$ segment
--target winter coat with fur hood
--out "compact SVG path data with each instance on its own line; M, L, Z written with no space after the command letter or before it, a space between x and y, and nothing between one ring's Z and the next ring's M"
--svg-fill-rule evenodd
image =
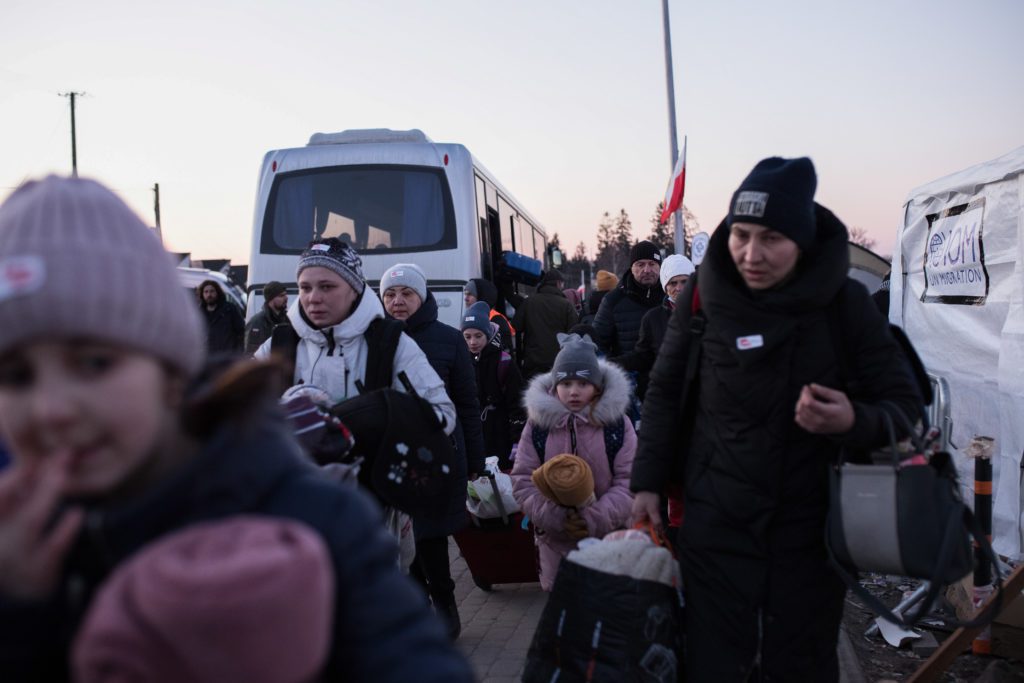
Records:
M540 581L545 590L551 590L561 558L576 547L577 542L565 534L564 526L569 508L559 505L542 494L533 484L530 474L543 463L533 445L533 430L539 428L548 430L545 446L545 461L563 453L574 453L587 461L593 472L596 501L579 511L592 537L600 538L612 531L626 526L630 515L633 496L628 488L637 440L632 424L625 416L630 402L630 384L624 372L610 363L598 360L604 375L604 390L587 409L574 414L557 398L553 375L545 372L531 381L524 398L528 421L521 437L512 474L514 497L535 526L540 554ZM621 423L624 430L623 444L611 460L606 453L604 427ZM572 446L572 431L576 437L576 450Z
M302 314L298 299L289 307L288 318L300 339L296 350L294 383L316 386L326 391L335 403L359 395L356 382L365 380L368 351L365 333L373 319L384 318L383 304L368 288L359 298L349 316L339 324L325 330L315 329ZM392 389L405 391L396 374L404 370L420 397L431 403L444 423L445 432L449 434L454 430L456 414L454 405L446 393L443 381L432 367L420 347L404 332L400 338L393 364ZM272 340L267 340L255 353L255 359L268 359Z

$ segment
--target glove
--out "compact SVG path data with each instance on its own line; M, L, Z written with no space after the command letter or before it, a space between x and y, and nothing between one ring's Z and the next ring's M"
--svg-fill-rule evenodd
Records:
M586 538L590 535L585 521L575 510L571 510L567 513L563 528L566 535L573 540L579 540Z

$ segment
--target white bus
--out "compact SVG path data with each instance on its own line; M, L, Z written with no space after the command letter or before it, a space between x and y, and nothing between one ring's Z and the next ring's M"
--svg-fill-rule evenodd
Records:
M347 241L360 253L366 278L375 291L384 270L399 262L414 262L424 270L439 307L439 320L459 328L463 306L462 291L468 279L482 277L493 281L502 251L513 251L547 263L547 235L542 225L460 144L435 143L419 130L399 131L372 129L313 135L305 147L270 151L265 155L260 172L254 218L248 306L249 317L262 306L262 287L272 279L286 284L292 293L296 292L295 271L298 255L314 237L337 237Z

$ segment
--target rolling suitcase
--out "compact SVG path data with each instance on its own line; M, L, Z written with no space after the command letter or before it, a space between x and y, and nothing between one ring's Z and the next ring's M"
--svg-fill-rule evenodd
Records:
M539 582L537 549L535 545L533 527L520 512L508 514L502 503L493 474L487 474L494 490L501 517L492 519L481 519L467 511L471 523L453 535L476 585L483 590L490 591L495 584Z

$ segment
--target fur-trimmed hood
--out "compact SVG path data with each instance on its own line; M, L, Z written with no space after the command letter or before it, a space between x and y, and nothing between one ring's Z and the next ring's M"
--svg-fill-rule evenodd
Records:
M594 403L592 409L585 409L576 414L578 418L602 426L616 423L625 415L629 405L632 389L626 374L620 367L601 359L597 359L604 376L604 390ZM524 402L530 422L544 429L550 429L564 425L572 413L568 408L559 401L554 389L555 383L551 372L545 372L533 378L524 396Z

